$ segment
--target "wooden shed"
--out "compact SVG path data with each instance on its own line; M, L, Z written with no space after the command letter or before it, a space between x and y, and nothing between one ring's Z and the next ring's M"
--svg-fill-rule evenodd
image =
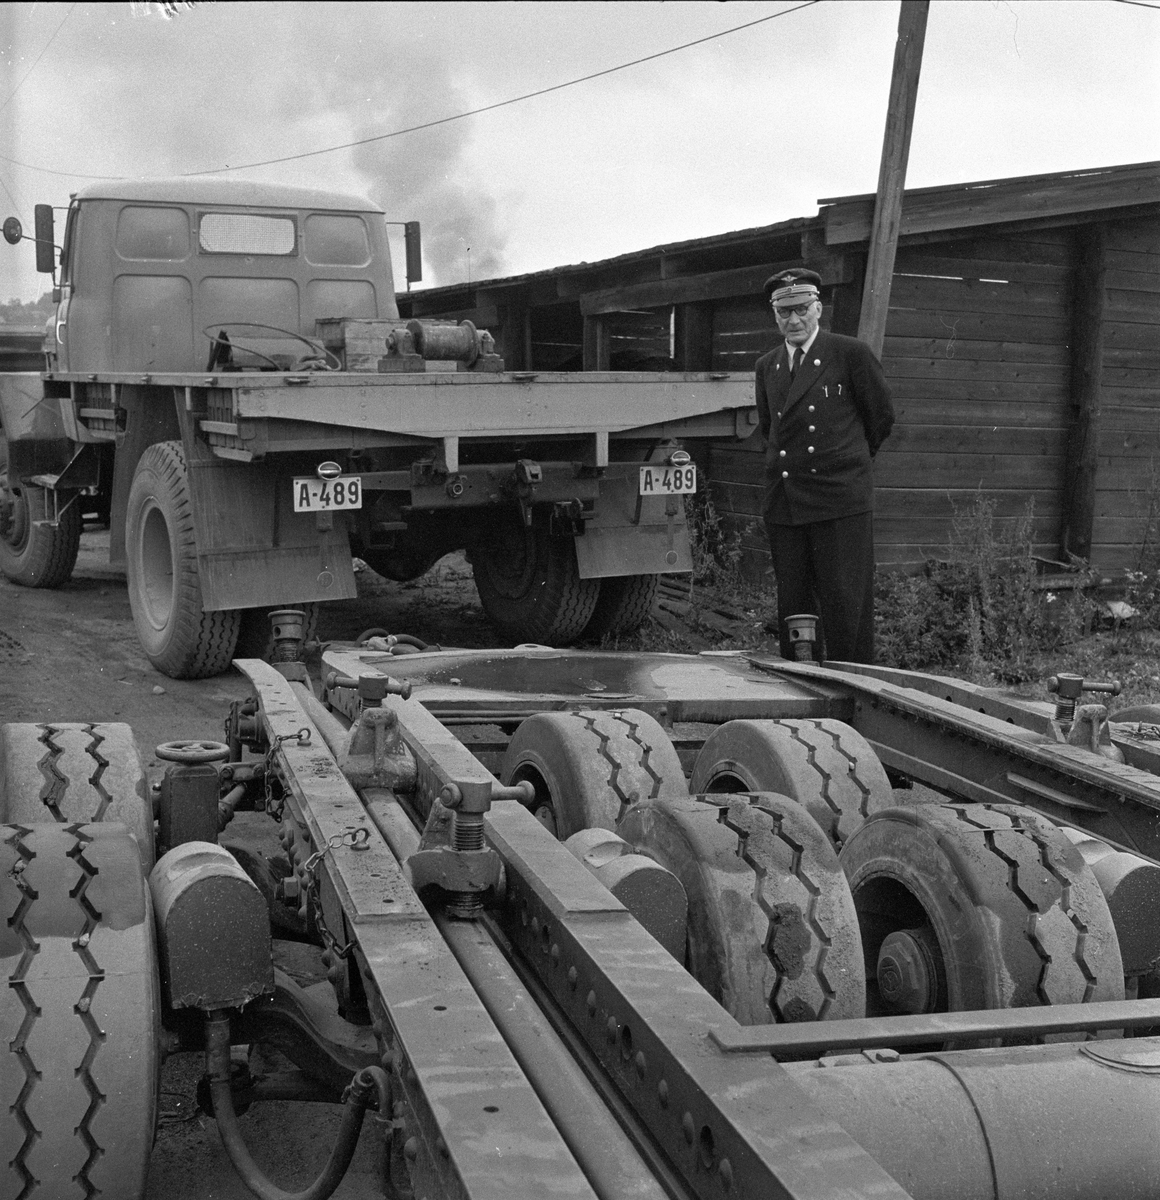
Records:
M999 518L1015 522L1033 500L1035 552L1057 562L1076 554L1104 570L1135 566L1146 524L1160 512L1160 162L906 191L882 362L894 393L898 422L876 461L876 537L879 563L913 566L944 551L955 510L979 492L994 500ZM509 370L629 369L691 371L747 371L778 336L760 292L762 281L777 268L805 264L823 275L824 326L853 335L857 328L874 196L821 200L818 215L526 275L421 291L399 298L406 315L468 318L493 330ZM713 445L703 463L716 505L741 530L751 570L760 572L767 554L760 525L761 447L757 436Z

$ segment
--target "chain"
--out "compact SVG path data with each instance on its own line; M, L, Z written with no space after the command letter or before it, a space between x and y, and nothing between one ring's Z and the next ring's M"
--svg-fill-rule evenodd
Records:
M276 799L273 794L273 781L276 775L274 760L276 751L281 744L287 741L296 741L301 747L309 746L311 739L310 728L302 727L294 733L275 736L268 746L263 765L265 809L276 822L281 820L285 804L284 794Z
M313 914L315 926L327 950L337 959L348 959L355 947L354 940L340 944L324 923L320 896L318 868L327 851L344 845L356 851L369 849L370 831L365 827L358 827L331 836L324 846L311 855L304 863L307 891L307 902Z

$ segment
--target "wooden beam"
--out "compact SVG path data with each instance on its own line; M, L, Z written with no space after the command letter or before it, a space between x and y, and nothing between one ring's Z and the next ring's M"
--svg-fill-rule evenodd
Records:
M610 371L610 337L606 322L599 316L587 316L583 317L583 370L588 371Z
M1076 231L1079 255L1076 269L1071 366L1071 393L1072 419L1061 489L1062 507L1060 545L1065 560L1071 555L1090 560L1094 519L1098 465L1099 420L1107 306L1106 225L1085 225Z
M675 348L675 360L678 370L689 372L709 372L712 367L713 305L710 301L690 304L681 304L676 307Z
M620 311L693 303L748 294L759 295L765 279L777 271L801 264L797 259L782 263L774 263L644 283L629 284L587 293L580 297L581 311L585 317Z
M902 0L877 195L868 256L858 337L880 356L884 337L893 269L898 240L906 170L929 5L929 0Z

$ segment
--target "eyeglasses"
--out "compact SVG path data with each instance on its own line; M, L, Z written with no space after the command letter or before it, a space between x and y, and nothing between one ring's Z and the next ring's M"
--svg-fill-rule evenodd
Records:
M808 303L791 307L784 306L779 307L773 302L774 314L780 319L788 320L792 317L796 316L804 319L808 314L814 302L814 300Z

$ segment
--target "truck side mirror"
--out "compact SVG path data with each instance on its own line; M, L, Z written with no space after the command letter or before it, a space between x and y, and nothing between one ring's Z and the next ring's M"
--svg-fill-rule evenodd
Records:
M34 216L36 247L36 268L39 273L55 274L54 220L52 206L47 204L36 204L34 208Z
M22 225L18 218L13 216L7 218L3 223L3 236L6 242L12 245L17 245L23 236Z
M422 279L421 237L420 222L416 221L409 221L404 224L406 275L408 284Z

